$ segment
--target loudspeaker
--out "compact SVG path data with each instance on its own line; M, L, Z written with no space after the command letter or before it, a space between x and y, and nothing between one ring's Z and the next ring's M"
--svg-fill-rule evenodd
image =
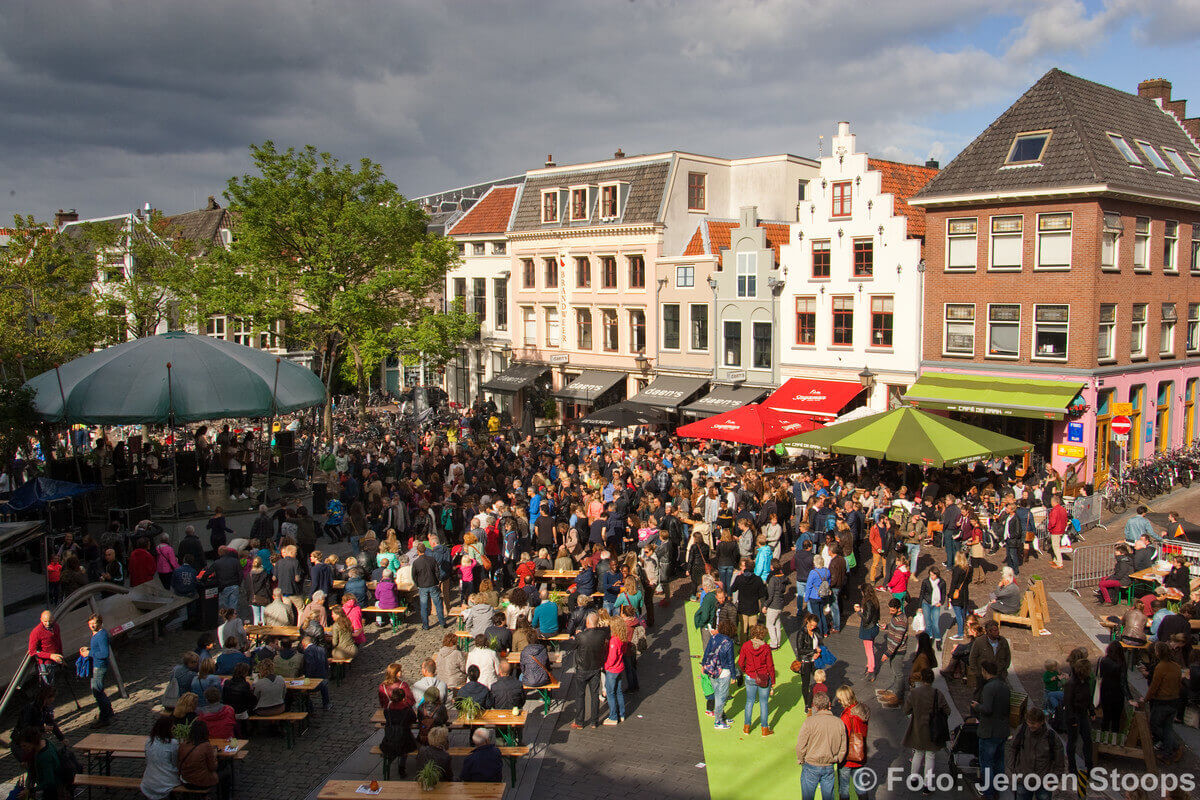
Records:
M286 429L281 429L275 433L275 443L281 453L286 454L294 450L294 432Z
M179 516L190 515L196 514L198 510L197 502L195 500L190 499L186 500L180 500L178 504L178 512Z
M328 487L326 483L321 482L317 482L312 485L312 492L311 509L314 516L326 513L328 504Z
M258 502L261 504L271 505L279 503L282 497L280 490L274 486L264 492L260 492L258 496Z

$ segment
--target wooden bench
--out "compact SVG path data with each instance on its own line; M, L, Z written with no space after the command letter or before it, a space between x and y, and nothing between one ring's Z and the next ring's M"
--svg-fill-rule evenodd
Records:
M516 765L517 759L528 755L530 747L521 745L514 746L499 746L500 753L509 766L512 784L516 786ZM394 759L384 756L380 747L376 746L371 748L370 753L381 757L382 776L385 781L390 779L391 764ZM466 757L473 751L472 747L458 746L460 747L449 747L448 752L452 757Z
M99 788L109 790L120 790L139 791L142 777L130 777L80 773L75 776L74 785L87 787L89 800L94 788ZM172 795L180 796L203 797L217 794L218 784L206 789L194 789L180 784L171 791Z
M285 731L286 741L288 749L294 749L300 723L306 722L309 716L308 712L295 712L289 711L278 714L266 716L249 716L246 722L257 723L282 723Z
M352 659L339 659L329 658L328 662L330 666L330 673L335 685L340 685L344 679L352 662Z
M1127 707L1123 719L1122 732L1103 731L1093 728L1092 735L1093 759L1101 753L1139 759L1143 761L1148 772L1153 772L1157 770L1156 758L1146 712L1141 710L1135 711Z
M398 631L403 617L408 611L407 606L400 606L394 609L383 609L376 606L369 606L362 609L363 615L372 614L379 616L385 616L390 620L390 624L393 631Z
M557 678L552 675L550 682L542 686L534 687L529 686L525 687L527 691L532 691L537 693L542 701L543 705L543 715L548 715L550 711L551 699L551 692L562 687Z
M1018 726L1024 722L1025 714L1028 708L1028 695L1023 692L1010 692L1010 699L1009 718L1010 726L1015 730Z
M1048 630L1049 610L1043 582L1039 579L1031 581L1031 587L1024 593L1020 610L1014 615L992 612L992 619L999 624L1007 624L1028 627L1034 635Z

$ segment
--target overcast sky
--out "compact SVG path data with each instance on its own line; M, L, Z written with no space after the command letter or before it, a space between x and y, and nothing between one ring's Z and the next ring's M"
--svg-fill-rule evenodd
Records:
M1200 84L1195 53L1200 34L1200 0L1009 0L871 0L543 0L490 1L250 0L6 0L0 10L0 216L30 212L44 221L60 206L90 217L126 212L147 202L172 214L202 205L209 194L220 195L229 176L248 171L247 144L270 138L282 145L312 144L346 159L374 158L409 196L523 172L553 155L560 164L674 148L726 157L785 152L815 157L819 135L831 136L839 119L851 120L861 148L881 157L918 161L933 155L947 161L1052 65L1130 91L1146 77L1167 77L1200 116Z

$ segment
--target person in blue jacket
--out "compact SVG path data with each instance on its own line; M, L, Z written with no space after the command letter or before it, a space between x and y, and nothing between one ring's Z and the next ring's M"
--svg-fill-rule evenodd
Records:
M86 658L90 657L92 661L92 670L90 686L92 694L96 700L98 708L98 718L90 726L96 728L105 727L110 724L114 713L111 702L104 691L104 680L108 670L109 660L111 654L109 633L103 626L103 617L99 614L93 614L88 620L88 626L92 633L88 646L81 648L79 652L80 656Z

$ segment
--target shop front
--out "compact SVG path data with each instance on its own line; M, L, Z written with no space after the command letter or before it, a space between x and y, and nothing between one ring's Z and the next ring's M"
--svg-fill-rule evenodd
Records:
M584 416L592 410L599 410L625 399L627 373L600 370L586 369L574 376L566 375L569 381L564 387L554 392L555 397L563 401L563 420L571 420Z

